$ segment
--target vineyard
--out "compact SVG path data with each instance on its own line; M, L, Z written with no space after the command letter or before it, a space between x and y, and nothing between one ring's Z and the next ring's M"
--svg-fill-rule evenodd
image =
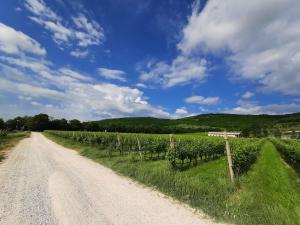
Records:
M285 159L288 162L295 168L298 170L300 169L300 141L298 140L284 140L272 139L273 144L275 145L278 150Z
M57 131L45 131L45 133L62 138L67 139L84 144L89 144L97 147L98 150L110 157L117 155L130 155L133 159L140 160L152 160L165 159L169 160L171 166L176 169L187 169L198 164L200 162L207 162L221 157L225 155L225 144L223 138L219 137L203 137L197 138L186 135L187 136L178 136L173 137L168 135L142 134L120 133L101 132ZM257 157L263 141L260 139L233 138L229 140L232 149L233 169L236 174L241 174L247 171L255 161Z
M226 144L223 137L211 137L193 134L182 135L121 133L103 132L58 131L45 131L44 134L51 139L69 148L74 148L80 150L80 154L96 161L122 174L149 186L155 187L167 194L194 207L199 208L211 216L236 224L248 225L257 224L296 224L300 225L299 216L300 189L298 184L299 176L292 168L287 166L286 161L295 168L299 168L299 158L300 142L295 140L289 140L246 138L228 138L232 159L232 166L235 177L233 186L229 174L229 169L226 154Z

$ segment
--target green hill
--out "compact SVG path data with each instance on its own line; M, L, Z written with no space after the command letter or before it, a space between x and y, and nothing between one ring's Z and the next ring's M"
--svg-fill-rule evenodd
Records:
M293 113L295 114L275 115L248 115L226 114L204 114L178 119L164 119L149 117L134 117L110 119L89 122L85 123L90 130L102 130L124 132L133 132L156 133L171 133L198 132L217 131L226 130L231 131L236 130L259 129L263 128L264 129L273 130L278 129L283 130L300 129L300 113Z

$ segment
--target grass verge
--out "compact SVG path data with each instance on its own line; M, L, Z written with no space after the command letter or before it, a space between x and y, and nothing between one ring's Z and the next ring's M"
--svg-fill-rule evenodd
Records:
M29 137L29 132L11 132L7 134L8 135L4 137L0 137L0 161L2 161L5 157L5 152L10 148L15 146L20 140L24 138Z
M185 171L173 171L166 160L150 161L136 161L132 160L132 156L120 156L108 157L104 150L100 150L93 146L76 143L60 138L54 137L47 134L46 136L58 143L66 147L76 149L83 155L100 163L110 168L123 175L127 176L148 186L155 187L162 192L203 211L209 215L219 220L246 225L261 224L265 225L274 224L289 224L293 225L300 224L298 220L299 216L300 196L299 179L294 171L282 161L274 146L268 141L264 146L257 162L246 175L240 177L238 186L232 186L229 181L226 166L226 161L224 157L216 160L204 163Z

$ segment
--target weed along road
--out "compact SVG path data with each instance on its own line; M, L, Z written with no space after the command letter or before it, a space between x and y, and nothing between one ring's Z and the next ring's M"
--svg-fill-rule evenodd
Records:
M216 224L210 220L197 213L193 210L174 201L155 191L137 184L126 178L119 176L112 171L98 164L79 155L74 151L63 147L49 140L39 133L32 133L30 138L24 139L13 149L8 157L0 166L0 225L25 225L29 224L40 225L45 224L82 225L104 225L109 224L132 225L152 224L193 225Z

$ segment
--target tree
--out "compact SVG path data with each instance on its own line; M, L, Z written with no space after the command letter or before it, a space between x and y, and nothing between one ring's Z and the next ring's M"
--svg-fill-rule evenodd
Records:
M93 122L85 122L84 124L83 122L84 130L89 131L99 131L99 129L100 129L98 124ZM107 131L112 131L110 130L109 130Z
M17 124L16 120L12 119L8 120L5 122L5 128L8 130L12 130L10 131L15 130L16 130Z
M51 129L58 130L70 130L70 127L67 120L63 118L64 119L55 119L51 121Z
M0 130L3 130L5 128L5 124L3 119L1 117L0 120Z
M50 123L49 116L46 114L39 114L32 117L31 126L31 130L36 131L43 131L50 128Z
M81 130L82 129L82 125L80 121L76 119L71 120L69 121L69 125L71 130Z

